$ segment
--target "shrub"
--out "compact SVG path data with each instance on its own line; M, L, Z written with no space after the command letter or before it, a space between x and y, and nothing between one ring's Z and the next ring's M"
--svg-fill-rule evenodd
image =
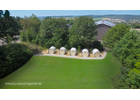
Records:
M33 51L33 54L39 53L43 50L46 50L47 49L46 45L45 48L32 43L21 42L23 43L20 43L26 46Z
M78 53L80 53L80 51L81 47L79 45L78 47Z
M5 46L1 46L0 49L0 78L2 78L6 76L14 71L23 65L31 58L33 54L31 50L24 45L22 44L12 44Z
M103 51L103 45L98 41L94 41L93 44L93 49L96 48L100 51Z
M115 89L129 89L129 87L126 80L130 77L128 76L130 69L126 67L121 67L120 70L120 72L116 73L114 77L111 78L112 82L112 88Z
M21 32L20 37L20 41L23 41L21 42L26 41L25 32L23 32L25 31Z

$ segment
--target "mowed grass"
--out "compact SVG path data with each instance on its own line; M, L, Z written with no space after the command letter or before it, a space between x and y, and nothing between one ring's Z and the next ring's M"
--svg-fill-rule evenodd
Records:
M17 70L6 77L2 79L0 79L0 88L3 89L50 89L110 89L111 87L111 80L110 78L114 76L114 74L120 70L120 67L121 65L111 53L107 53L107 57L101 60L91 60L75 59L58 57L42 56L34 56L23 66ZM16 83L14 84L21 83L41 83L41 85L5 85L5 83Z

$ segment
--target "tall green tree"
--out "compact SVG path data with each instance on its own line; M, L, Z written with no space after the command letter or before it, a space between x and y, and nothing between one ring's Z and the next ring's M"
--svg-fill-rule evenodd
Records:
M116 74L112 79L112 87L118 89L140 89L140 68L139 70L140 66L140 53L137 58L138 58L137 62L135 64L135 68L121 67L121 71Z
M3 17L0 17L0 38L9 44L9 43L13 37L15 35L19 35L20 32L18 31L22 28L21 27L15 19L15 18L10 16L10 12L7 10L6 10Z
M53 19L47 18L49 19L44 19L41 24L40 29L41 37L52 38L53 37L54 29L58 26L58 22L56 18L51 18Z
M40 18L37 18L33 13L32 16L28 17L25 16L23 19L20 19L20 24L21 24L23 29L26 30L30 28L30 29L33 28L37 34L39 31L39 30L41 22L39 19Z
M40 27L40 36L42 39L42 41L44 37L45 38L44 41L45 43L44 44L48 47L50 47L52 45L56 46L58 48L62 47L60 46L65 46L68 40L68 28L67 24L66 26L67 22L64 18L57 18L59 19L55 18L47 18L43 20Z
M65 46L68 41L68 36L69 34L68 29L69 29L67 25L66 26L67 23L65 19L63 18L59 18L58 20L57 18L58 24L58 25L54 30L53 36L53 40L55 44L56 47L59 48L63 46Z
M82 17L76 18L74 23L72 27L69 32L69 42L72 48L73 46L77 48L79 47L77 46L81 46L81 48L90 48L90 46L95 40L97 33L96 27L97 27L95 24L94 20L91 18L93 17L83 16Z
M114 47L112 51L115 56L120 60L123 65L129 67L129 68L133 68L135 63L136 63L137 59L137 54L140 54L140 32L139 32L135 30L131 31L125 34L124 37L122 37L120 41L117 41L114 45Z
M9 34L9 36L13 37L15 35L19 35L19 31L21 28L21 27L14 18L15 17L10 17L12 16L8 17L0 17L0 24L1 22L0 27L0 31L1 29L0 33L0 37L2 38L8 35L7 34Z
M74 20L72 19L68 20L67 19L68 24L73 25L74 24Z
M128 25L122 24L116 24L116 26L114 26L110 29L109 29L105 35L105 36L102 37L103 41L103 45L108 48L111 49L113 49L115 42L119 41L126 33L130 31L130 27L126 26Z
M7 10L5 10L4 17L9 17L10 16L10 12Z

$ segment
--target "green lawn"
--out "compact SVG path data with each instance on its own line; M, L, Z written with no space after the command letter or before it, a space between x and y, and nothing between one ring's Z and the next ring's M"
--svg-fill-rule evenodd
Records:
M8 76L2 79L0 79L0 88L15 89L25 89L23 88L30 89L110 89L111 87L111 82L110 78L118 71L121 69L119 69L121 65L111 53L107 53L107 55L105 59L101 60L89 60L75 59L58 57L42 56L34 56L23 66ZM17 83L41 83L41 85L17 85ZM15 85L5 85L5 83L15 83Z

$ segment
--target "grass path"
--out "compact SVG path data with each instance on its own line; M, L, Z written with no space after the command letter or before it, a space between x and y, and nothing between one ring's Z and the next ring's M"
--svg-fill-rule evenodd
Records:
M111 87L111 82L110 78L118 71L121 65L113 56L111 53L107 53L105 59L97 60L89 60L75 59L58 57L42 56L34 56L23 66L8 76L2 79L0 79L0 88L15 89L62 89L110 89ZM5 85L5 83L41 83L41 85Z

